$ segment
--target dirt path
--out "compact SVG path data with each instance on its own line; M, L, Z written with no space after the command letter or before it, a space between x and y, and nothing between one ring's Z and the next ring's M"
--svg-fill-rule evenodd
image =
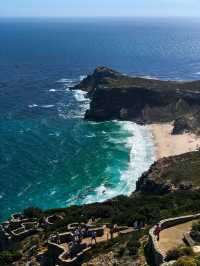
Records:
M192 225L195 221L193 220L194 221L187 222L170 228L163 230L160 234L160 240L158 244L160 250L166 254L166 252L172 249L177 247L182 244L184 244L183 239L183 234L191 229Z
M107 241L110 239L111 239L110 230L108 228L104 228L104 232L103 236L99 237L96 238L96 243L99 243ZM129 234L135 231L134 230L133 228L129 228L120 232L122 233L120 234ZM84 243L88 245L92 244L91 243L91 238L86 238L82 240L82 243ZM117 233L113 233L113 236L111 237L115 238L119 236L119 235L118 231ZM93 245L95 243L93 239L93 243L92 241Z
M103 236L99 237L96 237L96 242L98 243L106 241L110 239L111 239L110 232L110 231L107 227L106 229L105 227ZM84 243L88 245L92 244L91 243L91 236L90 238L86 238L82 240L82 243ZM114 233L113 236L113 238L115 238L119 235L118 233ZM95 243L93 239L93 244Z

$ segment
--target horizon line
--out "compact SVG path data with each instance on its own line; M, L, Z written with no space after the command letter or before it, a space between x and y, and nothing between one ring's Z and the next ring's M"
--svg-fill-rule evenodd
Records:
M167 15L163 16L155 15L142 15L124 16L106 15L88 16L78 16L80 15L72 16L46 16L48 15L40 16L35 16L37 15L29 16L1 16L0 14L0 19L29 19L27 18L34 19L32 18L39 19L37 18L46 19L87 19L102 19L106 18L119 19L126 19L143 18L154 19L158 18L161 19L173 18L177 18L188 19L186 18L193 19L200 19L200 16L181 15Z

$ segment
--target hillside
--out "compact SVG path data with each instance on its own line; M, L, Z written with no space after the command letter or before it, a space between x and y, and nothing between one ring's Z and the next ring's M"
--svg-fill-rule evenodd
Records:
M137 183L137 191L152 193L156 193L160 194L165 193L172 192L176 190L183 190L196 189L200 187L200 151L196 152L192 152L172 157L165 158L161 159L154 163L146 173L144 173Z

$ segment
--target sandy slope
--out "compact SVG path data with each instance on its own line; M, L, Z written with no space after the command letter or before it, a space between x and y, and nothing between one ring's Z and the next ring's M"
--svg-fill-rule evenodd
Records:
M153 124L149 126L149 127L152 132L156 146L156 155L157 159L164 157L182 154L183 153L197 150L200 146L200 138L193 134L172 135L171 134L172 129L173 127L171 123L168 123L164 124Z

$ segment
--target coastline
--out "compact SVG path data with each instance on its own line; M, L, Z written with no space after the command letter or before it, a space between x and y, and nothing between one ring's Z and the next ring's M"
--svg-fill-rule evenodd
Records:
M199 137L194 134L186 133L178 135L171 135L171 134L173 127L173 123L165 123L161 124L157 123L159 124L154 124L148 125L149 128L152 133L155 146L156 156L156 160L160 159L164 157L179 155L184 153L193 151L197 150L200 146L200 137Z

